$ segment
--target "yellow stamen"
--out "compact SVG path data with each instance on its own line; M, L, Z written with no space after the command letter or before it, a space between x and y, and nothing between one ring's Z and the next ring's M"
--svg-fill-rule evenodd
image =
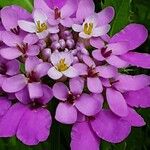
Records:
M39 21L37 21L37 27L36 25L37 29L37 33L38 33L42 32L48 29L47 24L46 23L42 23Z
M55 66L57 66L57 70L61 72L62 71L64 71L68 69L68 67L66 63L65 64L65 59L61 59L57 65Z
M88 35L90 35L92 33L93 29L93 23L85 23L84 26L84 33Z

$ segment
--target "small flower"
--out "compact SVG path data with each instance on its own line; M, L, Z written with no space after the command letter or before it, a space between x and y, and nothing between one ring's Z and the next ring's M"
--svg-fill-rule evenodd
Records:
M78 24L74 24L72 27L74 31L79 32L80 32L79 35L82 39L83 38L87 39L93 37L98 37L104 35L109 31L110 27L110 25L107 25L99 26L97 20L97 18L98 20L97 15L92 15L94 16L91 16L85 19L85 20L82 25Z
M53 67L50 68L48 72L49 77L55 80L60 79L63 75L70 78L76 77L78 74L78 73L75 68L70 65L73 63L73 55L71 53L67 52L56 52L52 54L50 58L51 60L52 65L53 63Z
M48 37L46 36L50 33L57 33L59 31L57 26L49 26L48 23L48 18L45 13L41 10L39 9L35 9L37 10L34 10L33 14L34 22L31 22L23 20L19 20L18 23L20 28L25 31L31 33L36 33L40 39L42 39L46 37Z

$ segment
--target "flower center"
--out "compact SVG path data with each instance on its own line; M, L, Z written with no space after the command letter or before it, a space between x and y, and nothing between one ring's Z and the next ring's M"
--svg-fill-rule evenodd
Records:
M16 28L14 28L10 29L11 32L17 35L19 35L20 31L20 29L18 25Z
M57 65L55 66L57 66L57 70L61 72L62 71L64 71L68 69L68 65L65 63L65 59L61 59Z
M101 51L102 56L105 58L109 57L112 53L112 50L108 51L107 50L106 52L107 48L102 48Z
M84 33L88 35L90 35L92 33L93 29L93 23L85 23L84 26Z
M95 69L96 68L90 67L89 66L88 72L88 76L91 77L97 77L98 75L98 74Z
M56 19L61 18L61 14L60 10L56 7L54 10L55 19L58 20Z
M26 52L28 49L28 43L22 43L22 45L18 45L17 43L17 46L18 50L24 54L26 54Z
M37 33L40 33L48 29L48 28L46 23L42 23L39 21L37 21L37 27L36 25L37 31Z

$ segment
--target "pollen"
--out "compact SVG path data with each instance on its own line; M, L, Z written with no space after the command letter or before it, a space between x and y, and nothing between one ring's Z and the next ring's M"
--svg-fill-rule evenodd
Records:
M84 33L88 35L90 35L92 33L93 29L93 23L85 23L84 26Z
M61 59L57 65L56 64L57 70L61 72L62 71L64 71L68 69L68 65L65 63L65 59Z
M37 29L37 33L40 33L46 30L48 29L46 28L48 28L46 23L42 23L39 21L37 21L37 27L36 25Z

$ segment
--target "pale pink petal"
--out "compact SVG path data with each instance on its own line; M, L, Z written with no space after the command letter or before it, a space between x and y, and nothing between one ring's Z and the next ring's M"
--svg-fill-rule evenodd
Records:
M48 76L53 79L55 80L59 79L64 75L62 73L57 70L56 69L55 67L51 67L48 72Z
M78 72L74 67L70 66L67 70L62 72L66 77L73 78L78 76Z
M75 32L81 32L82 30L82 25L77 24L73 24L72 27Z

